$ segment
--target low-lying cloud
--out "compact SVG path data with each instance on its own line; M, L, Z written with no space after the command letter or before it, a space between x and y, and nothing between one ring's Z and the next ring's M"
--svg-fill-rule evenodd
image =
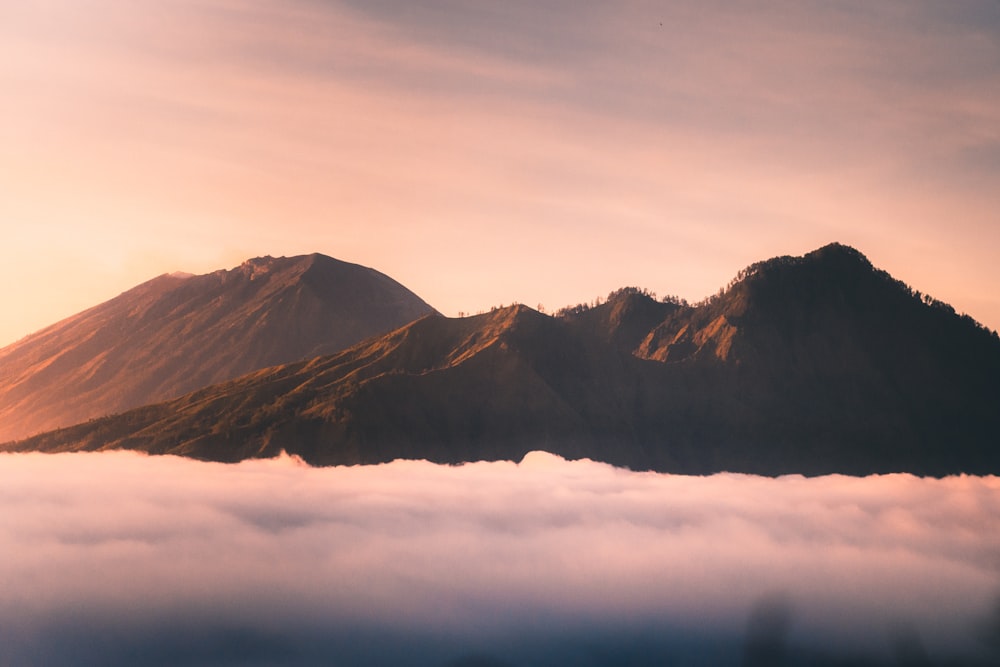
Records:
M694 477L631 472L588 461L569 462L535 453L521 463L477 463L454 467L403 461L368 467L312 469L290 458L228 465L127 453L0 455L0 664L366 664L455 665L758 664L760 654L773 664L866 657L896 665L904 655L987 664L992 644L1000 640L1000 479L992 477L917 478L909 475L766 478L731 474Z

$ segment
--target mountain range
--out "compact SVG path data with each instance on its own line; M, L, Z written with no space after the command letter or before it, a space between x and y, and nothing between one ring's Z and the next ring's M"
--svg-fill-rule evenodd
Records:
M166 400L5 445L10 450L72 451L122 448L222 461L273 456L284 450L316 465L377 463L399 458L419 458L444 463L521 458L528 450L543 449L571 459L585 457L631 468L686 473L729 471L768 474L801 474L908 472L933 475L1000 472L1000 339L975 321L891 278L853 248L833 243L801 257L779 257L749 266L715 296L693 305L678 299L656 300L642 289L618 289L599 305L568 308L552 317L519 305L464 318L445 318L396 285L394 303L368 305L390 311L400 302L429 314L332 354L314 346L295 361L267 367ZM243 348L245 338L220 325L214 349ZM286 311L262 309L248 320L285 321ZM185 345L186 329L155 337ZM211 300L191 310L210 320ZM281 338L285 329L276 323L264 339ZM0 353L5 376L8 350Z

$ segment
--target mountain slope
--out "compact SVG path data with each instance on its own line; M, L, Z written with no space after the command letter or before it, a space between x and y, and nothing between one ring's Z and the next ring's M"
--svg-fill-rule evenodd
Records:
M111 300L47 328L0 351L0 441L158 401L239 376L256 369L335 352L370 336L387 332L434 310L395 281L374 270L316 254L289 258L256 258L231 270L196 276L174 274L157 277Z
M371 339L339 354L269 369L171 401L16 443L12 449L54 451L125 448L222 460L274 455L283 448L315 464L374 463L401 457L453 462L483 459L517 459L531 449L545 449L569 458L584 456L630 467L692 473L726 470L770 474L866 473L900 471L928 474L1000 472L1000 339L937 302L929 302L874 267L857 251L835 244L799 258L778 258L749 267L731 287L703 304L659 303L636 291L620 290L601 306L555 318L518 306L463 320L431 315L382 337Z
M340 354L268 369L164 403L101 419L24 441L16 449L70 450L128 447L156 453L172 453L212 459L237 460L249 456L271 456L284 448L314 463L372 463L400 457L463 461L470 447L491 449L493 458L508 458L548 444L545 434L564 439L587 438L594 418L581 412L580 403L600 408L608 393L601 384L613 370L587 367L587 360L603 363L603 356L584 351L587 343L567 324L518 305L473 318L453 319L430 315L388 335L370 340ZM570 375L576 380L571 397L549 383ZM542 434L524 449L525 432ZM590 384L579 383L580 376L591 376Z

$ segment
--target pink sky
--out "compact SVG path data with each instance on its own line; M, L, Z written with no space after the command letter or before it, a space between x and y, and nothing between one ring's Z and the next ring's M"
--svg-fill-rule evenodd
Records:
M746 264L779 254L801 254L833 240L856 246L881 268L996 329L1000 326L1000 9L995 2L857 2L691 3L555 1L523 3L273 0L49 0L0 4L0 262L0 346L164 272L226 269L251 256L319 252L379 269L403 283L447 315L518 301L555 309L631 284L696 300L715 291Z

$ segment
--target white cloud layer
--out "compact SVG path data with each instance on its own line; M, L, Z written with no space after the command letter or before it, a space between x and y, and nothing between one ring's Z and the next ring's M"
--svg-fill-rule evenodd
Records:
M454 468L413 461L366 467L312 469L287 458L227 465L126 453L0 455L0 664L394 664L461 665L575 664L750 664L755 627L790 660L858 652L891 662L903 652L986 661L1000 585L1000 479L993 477L918 478L906 475L774 479L731 474L693 477L630 472L587 461L567 462L540 453L514 463L475 463Z

